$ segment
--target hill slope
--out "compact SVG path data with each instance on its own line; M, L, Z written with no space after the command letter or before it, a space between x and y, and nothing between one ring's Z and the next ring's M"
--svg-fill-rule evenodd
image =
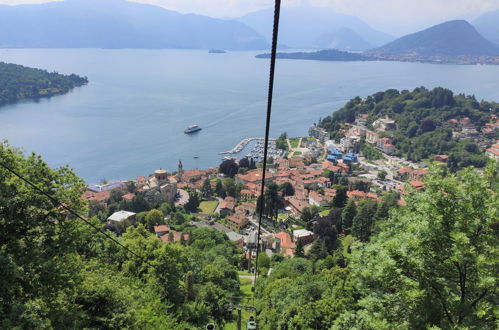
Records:
M373 48L373 46L357 33L351 29L347 28L342 28L332 33L325 33L317 40L317 44L322 48L356 51L362 51L367 50Z
M486 39L470 24L463 20L456 20L440 24L419 32L402 37L379 48L373 50L368 53L378 55L409 55L432 56L499 56L499 48Z
M490 12L484 14L475 20L474 19L473 24L476 28L484 37L493 42L497 45L499 45L499 10L494 11Z
M63 2L55 2L36 5L0 6L0 47L6 47L87 48L192 48L207 49L211 48L224 49L263 49L268 47L268 43L257 32L240 22L232 20L223 20L192 14L185 15L155 6L135 3L122 0L67 0Z
M374 46L380 46L394 39L394 38L382 32L373 29L363 21L355 17L336 13L326 8L320 8L307 5L303 5L299 7L283 8L281 13L280 32L279 41L290 47L299 48L322 48L316 41L325 34L332 33L342 28L348 28L352 30ZM238 19L263 35L269 35L272 30L273 9L267 9L248 14Z

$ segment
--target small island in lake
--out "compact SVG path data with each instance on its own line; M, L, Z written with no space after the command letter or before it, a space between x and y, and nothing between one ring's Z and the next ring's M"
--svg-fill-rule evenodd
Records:
M19 65L0 62L0 106L13 103L27 99L37 99L57 95L64 94L76 87L84 85L88 83L88 79L74 74L66 75L39 69L31 68Z
M225 50L215 49L211 49L210 51L209 49L209 53L216 54L225 54L226 52Z

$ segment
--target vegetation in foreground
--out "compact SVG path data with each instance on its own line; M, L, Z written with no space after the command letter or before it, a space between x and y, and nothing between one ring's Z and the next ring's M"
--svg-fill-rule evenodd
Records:
M370 204L356 206L349 200L342 212L333 207L329 216L333 221L327 223L328 241L319 236L308 253L297 251L298 257L287 259L275 254L270 260L262 253L258 263L273 270L269 277L261 276L257 288L256 306L259 325L261 329L399 329L428 328L495 329L498 310L497 272L499 235L498 164L491 161L482 173L472 168L451 174L440 167L433 168L427 177L424 191L409 193L406 207L392 208L387 218L373 216ZM164 243L141 225L130 227L118 240L138 255L129 254L40 194L0 167L0 323L1 328L73 328L196 329L211 321L221 326L232 323L234 315L226 309L233 297L247 291L247 283L241 288L237 268L242 265L241 252L221 233L208 229L191 229L189 240L182 244ZM0 149L0 160L31 180L65 204L83 214L89 211L80 197L84 183L68 168L50 169L38 155L26 157L4 143ZM339 226L351 226L352 235L336 235ZM104 225L96 218L91 218L96 226Z

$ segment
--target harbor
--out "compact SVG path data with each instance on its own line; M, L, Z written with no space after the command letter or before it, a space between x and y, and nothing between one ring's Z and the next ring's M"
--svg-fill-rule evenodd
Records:
M244 156L248 158L259 159L263 159L265 139L263 138L254 138L246 138L240 141L233 149L218 153L222 155L237 154L243 151L251 142L255 142L255 145L249 153ZM272 138L269 139L268 154L269 157L277 158L282 157L283 152L276 147L276 139ZM226 156L224 159L234 158L232 157Z

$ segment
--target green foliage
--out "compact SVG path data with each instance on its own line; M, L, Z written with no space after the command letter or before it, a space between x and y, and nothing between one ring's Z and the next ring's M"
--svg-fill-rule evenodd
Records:
M164 243L142 225L129 227L120 239L122 244L135 252L136 256L121 248L79 220L71 216L9 172L0 167L0 295L0 328L29 329L111 329L122 328L145 329L181 329L202 327L209 320L221 325L232 317L225 309L230 297L239 294L239 284L236 268L241 252L222 233L209 229L195 229L190 234L190 245ZM0 147L0 160L81 214L86 213L85 204L80 196L85 184L66 167L52 170L37 155L27 157L3 143ZM165 216L159 209L141 214L139 221L152 224ZM184 215L168 208L171 217ZM90 219L95 226L100 227L98 219Z
M287 137L287 133L282 133L276 141L276 147L279 149L286 151L290 148L288 148Z
M201 201L200 200L199 194L196 192L190 191L189 194L189 199L187 203L185 204L184 208L189 212L197 212Z
M44 70L36 69L14 64L8 64L0 61L0 106L7 104L16 102L27 99L34 99L66 93L76 87L84 85L88 83L87 77L81 77L74 74L68 75L64 75L53 72L50 73Z
M165 223L164 218L163 212L159 210L154 209L150 211L149 211L145 217L145 221L147 229L151 231L152 231L154 226L163 224Z
M499 217L499 202L496 191L492 191L486 177L469 168L455 175L443 176L441 170L434 168L426 178L425 192L414 193L409 197L407 208L397 209L370 243L364 246L357 246L352 255L351 268L362 296L359 302L360 310L353 313L350 322L358 327L366 315L376 324L388 324L394 328L470 328L491 329L496 328L497 298L498 237L497 232ZM342 319L340 323L344 325L346 320Z

